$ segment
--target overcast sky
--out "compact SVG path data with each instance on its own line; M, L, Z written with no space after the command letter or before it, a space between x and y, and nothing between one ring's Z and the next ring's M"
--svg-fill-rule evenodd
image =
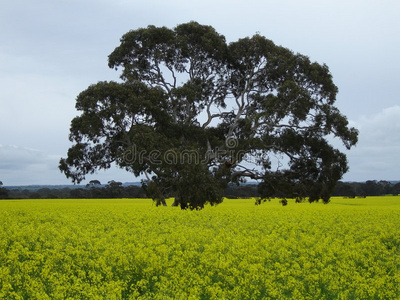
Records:
M78 113L74 108L76 96L90 85L101 80L117 80L120 74L108 68L107 57L119 43L121 36L129 30L150 25L173 27L192 20L212 26L230 42L258 32L278 44L310 57L312 61L327 64L339 89L336 105L360 131L358 146L347 153L351 170L342 178L347 181L384 180L400 180L400 99L399 95L400 75L400 1L396 0L280 0L225 0L165 1L147 0L142 1L114 0L0 0L0 180L6 185L49 184L66 184L70 183L58 169L59 157L65 157L70 144L68 137L70 122ZM112 180L123 181L137 181L132 174L119 170L106 171L87 178L98 179L103 183Z

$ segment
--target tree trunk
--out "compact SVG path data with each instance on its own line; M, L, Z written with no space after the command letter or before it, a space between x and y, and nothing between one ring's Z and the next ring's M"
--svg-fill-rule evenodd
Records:
M180 205L181 209L184 210L188 208L188 207L187 203L186 203L182 201L181 200Z
M175 207L179 205L180 203L180 201L178 197L176 197L175 196L174 201L172 205L172 207Z
M172 205L172 206L177 207L175 206L180 206L182 210L187 209L188 207L188 203L181 198L183 197L177 196L174 201Z
M156 199L155 202L157 207L161 205L163 206L167 206L167 204L164 197L163 197L159 199Z

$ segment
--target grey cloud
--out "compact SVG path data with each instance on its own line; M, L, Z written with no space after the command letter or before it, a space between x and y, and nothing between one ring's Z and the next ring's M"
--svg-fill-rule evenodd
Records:
M0 145L0 180L6 185L27 185L36 184L40 185L55 184L73 184L58 169L59 160L61 156L57 155L50 155L38 150L12 145ZM100 171L94 174L87 176L86 180L82 183L83 185L93 179L99 180L103 183L113 180L124 182L141 181L137 179L132 174L115 167L105 171Z
M400 106L393 106L384 109L375 115L365 116L354 122L351 123L360 130L358 145L347 153L351 168L349 173L345 175L345 179L357 181L358 180L367 180L371 179L384 180L400 180Z
M53 180L55 175L56 179L59 172L57 168L59 158L56 156L48 155L37 150L15 146L8 146L0 145L0 175L4 184L28 184L28 180L33 184L43 183L43 180L48 180L49 182Z

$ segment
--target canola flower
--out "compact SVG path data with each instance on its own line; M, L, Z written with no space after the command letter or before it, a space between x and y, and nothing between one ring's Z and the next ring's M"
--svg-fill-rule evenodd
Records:
M349 199L333 198L329 205L290 202L285 208L276 200L255 207L254 199L226 200L218 207L207 207L201 211L182 211L178 208L153 206L148 199L36 200L0 201L0 299L233 299L400 299L400 197L372 197L364 199Z

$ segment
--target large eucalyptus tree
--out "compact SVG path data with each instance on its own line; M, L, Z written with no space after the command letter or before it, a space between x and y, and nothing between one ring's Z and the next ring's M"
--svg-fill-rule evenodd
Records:
M87 174L110 167L113 163L139 176L145 174L144 186L158 204L163 203L166 196L174 196L182 208L202 208L205 203L216 204L222 202L222 192L228 183L242 181L248 178L260 181L260 196L271 197L275 195L305 197L312 201L320 199L327 202L337 182L348 169L346 156L329 143L330 137L337 137L349 150L357 141L357 131L349 126L347 120L334 105L338 91L327 66L312 62L306 56L294 53L257 34L228 44L223 36L217 33L212 27L190 22L172 29L152 26L130 31L123 36L120 44L109 56L109 67L122 70L120 82L100 82L90 86L77 97L76 108L82 113L71 121L70 140L75 144L69 149L67 157L60 160L60 170L74 182L81 182ZM284 163L274 164L271 157L277 157Z

